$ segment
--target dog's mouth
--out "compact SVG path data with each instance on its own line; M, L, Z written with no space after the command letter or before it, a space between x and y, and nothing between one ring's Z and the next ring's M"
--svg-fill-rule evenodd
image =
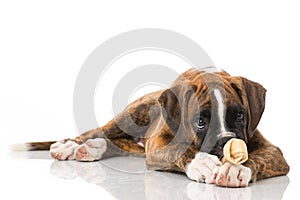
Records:
M216 156L223 162L227 162L227 161L232 163L239 164L244 163L248 158L247 146L244 140L234 137L229 137L231 138L227 138L222 141L218 141L217 143L212 149L209 153Z
M217 146L216 146L208 153L214 155L218 157L220 159L224 156L223 151L223 147Z
M235 137L222 137L224 138L220 138L209 153L216 156L220 159L224 156L223 149L226 143L230 140L234 138L237 138Z

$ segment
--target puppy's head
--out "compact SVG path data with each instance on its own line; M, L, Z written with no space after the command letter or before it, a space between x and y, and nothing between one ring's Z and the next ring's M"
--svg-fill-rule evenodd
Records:
M223 156L223 147L228 140L232 138L242 139L247 143L249 138L252 137L255 130L259 122L265 107L265 94L266 90L259 84L246 79L242 77L232 77L225 73L193 73L187 80L163 92L159 100L166 112L165 119L172 132L177 135L177 138L183 142L188 142L194 145L202 151L221 157Z

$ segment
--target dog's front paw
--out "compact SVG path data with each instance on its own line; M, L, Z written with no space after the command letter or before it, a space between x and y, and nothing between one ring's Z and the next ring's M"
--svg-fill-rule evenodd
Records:
M221 163L217 157L213 155L201 152L197 153L195 157L187 167L186 174L189 178L198 182L209 183L214 183L218 170L214 170L220 166L221 166Z
M250 181L251 177L251 169L242 165L237 165L227 162L213 172L218 174L216 178L216 183L218 186L231 187L246 187Z

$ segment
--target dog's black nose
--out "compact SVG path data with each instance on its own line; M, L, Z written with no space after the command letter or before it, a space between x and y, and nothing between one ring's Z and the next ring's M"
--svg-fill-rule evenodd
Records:
M220 138L217 142L217 145L222 148L223 148L226 143L231 139L234 137L224 137Z
M236 138L236 134L233 132L224 132L220 133L217 137L218 137L217 145L222 148L223 148L223 147L226 143L228 141L233 138Z

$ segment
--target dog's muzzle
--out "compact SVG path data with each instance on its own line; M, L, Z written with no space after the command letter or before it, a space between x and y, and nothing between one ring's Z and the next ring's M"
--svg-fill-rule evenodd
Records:
M221 133L217 135L218 141L217 140L217 145L222 148L223 148L226 142L233 138L236 138L236 134L232 132L223 132L225 133Z
M211 155L216 155L217 157L222 158L224 156L223 153L223 148L226 143L231 139L233 138L237 138L235 133L231 132L224 132L222 133L221 133L216 136L216 140L215 141L213 145L212 143L212 147L208 153L213 154Z

